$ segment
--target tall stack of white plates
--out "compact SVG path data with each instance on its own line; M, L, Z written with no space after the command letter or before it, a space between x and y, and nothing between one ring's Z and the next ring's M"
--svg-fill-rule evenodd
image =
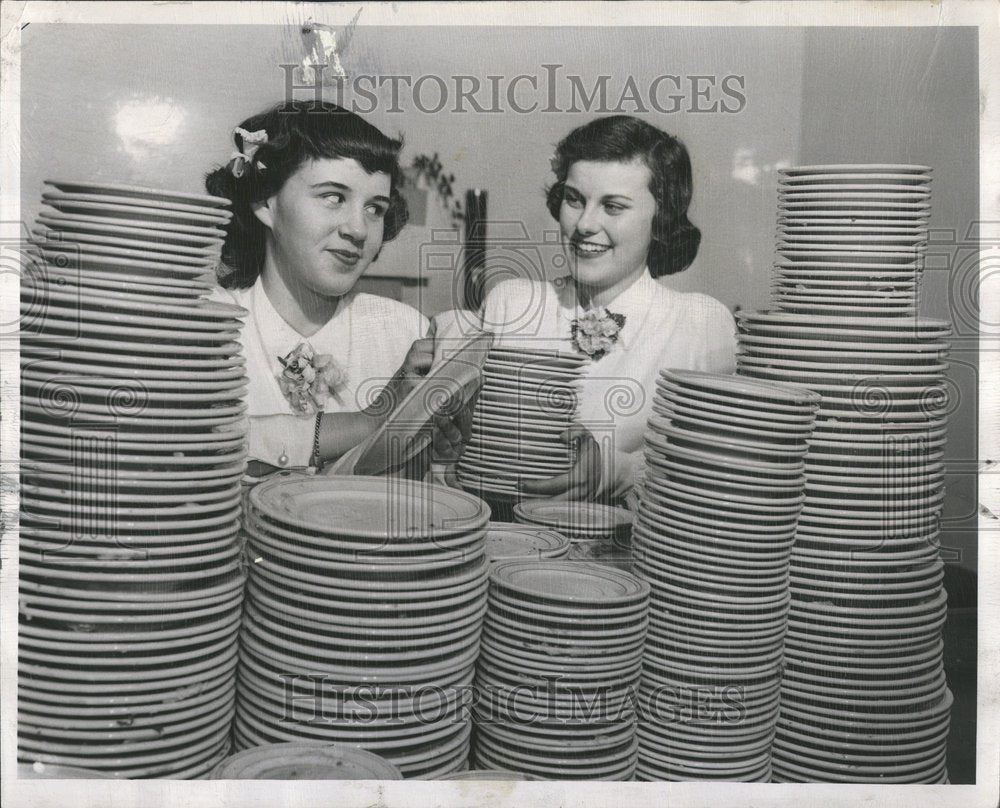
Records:
M61 180L46 180L47 189L42 194L44 207L32 232L43 275L67 291L82 285L90 289L150 295L163 302L207 295L211 290L231 213L225 198L115 184L102 184Z
M491 349L484 367L484 378L473 416L472 435L458 464L458 479L465 489L490 499L518 500L525 496L517 486L524 481L550 478L568 472L573 462L573 452L559 437L570 425L577 408L577 383L587 357L550 351L495 347Z
M391 477L279 478L258 485L250 492L245 527L250 570L241 643L235 740L239 749L273 742L318 741L356 745L386 758L408 778L433 778L458 771L466 763L471 727L468 705L486 602L488 564L483 550L489 510L479 499L460 491Z
M626 572L576 561L502 561L494 565L490 576L489 609L485 622L476 681L475 765L493 769L507 769L549 779L631 780L636 764L634 690L638 680L648 619L649 587Z
M914 316L917 308L917 287L928 235L927 226L930 213L930 167L905 165L833 165L797 167L779 170L778 258L774 272L773 300L776 310L800 313L854 316Z
M950 324L916 316L920 241L904 248L886 239L887 223L860 260L860 244L849 247L826 237L815 248L836 256L841 267L852 272L862 262L898 273L877 276L878 283L899 283L892 307L870 295L864 304L838 313L800 309L741 316L739 373L756 378L796 382L823 395L805 462L806 493L791 562L791 604L785 650L780 717L774 745L774 779L793 781L933 783L946 780L946 748L951 700L943 672L941 630L947 610L937 540L942 506L948 395L944 377ZM863 214L907 229L907 238L920 238L929 210L927 168L916 166L830 167L788 170L784 181L800 185L804 176L824 176L824 200L856 218ZM803 222L803 203L783 192L780 203L780 218ZM783 241L779 267L799 254Z
M113 203L106 187L58 182L45 198L59 212L43 214L39 222L53 229L68 224L56 248L46 233L22 279L21 392L22 506L20 532L19 759L30 762L85 767L121 777L202 777L228 752L243 576L239 546L240 482L245 466L244 372L238 339L242 309L200 300L215 257L208 246L197 260L159 249L156 240L131 237L152 233L169 218L181 244L192 222L212 221L216 232L230 218L222 199L120 186ZM64 196L82 213L62 213ZM135 243L121 245L120 229Z
M633 535L634 571L651 586L651 609L640 695L638 777L649 780L767 780L770 776L770 747L777 717L782 647L788 612L789 563L797 518L803 502L804 462L819 396L795 386L755 382L727 375L662 370L646 437L646 473Z

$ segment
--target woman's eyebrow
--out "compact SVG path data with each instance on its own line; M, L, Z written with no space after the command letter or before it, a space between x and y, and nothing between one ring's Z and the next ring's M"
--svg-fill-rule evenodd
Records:
M613 193L607 194L601 197L601 201L606 201L616 199L624 200L630 202L635 201L631 197L625 194L617 193ZM575 187L566 183L564 186L564 193L568 191L582 197L584 195Z

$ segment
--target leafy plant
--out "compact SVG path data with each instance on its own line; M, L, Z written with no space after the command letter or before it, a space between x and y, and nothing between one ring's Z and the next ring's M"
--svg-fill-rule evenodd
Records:
M460 200L455 197L454 188L455 175L445 173L437 152L432 155L419 154L414 157L410 172L418 180L422 178L430 188L435 190L448 210L454 227L459 227L464 218L464 214Z

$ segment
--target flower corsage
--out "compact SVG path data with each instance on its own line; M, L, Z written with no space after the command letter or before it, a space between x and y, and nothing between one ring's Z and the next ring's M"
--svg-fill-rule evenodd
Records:
M283 369L278 377L279 387L294 411L302 415L312 415L324 408L327 397L343 380L343 372L337 365L329 354L316 354L311 346L306 342L302 342L284 357L278 357Z
M621 331L624 326L626 319L625 315L614 313L605 308L601 308L587 311L581 316L573 320L571 324L571 332L573 341L578 350L590 356L593 360L598 360L607 354L618 340Z

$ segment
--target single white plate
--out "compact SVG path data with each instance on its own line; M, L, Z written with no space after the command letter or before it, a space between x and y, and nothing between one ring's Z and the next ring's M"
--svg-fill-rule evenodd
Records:
M222 227L210 225L183 224L167 222L132 222L118 218L91 214L68 213L51 210L43 210L36 220L55 229L87 229L123 235L160 235L184 243L216 244L224 241L227 232Z

